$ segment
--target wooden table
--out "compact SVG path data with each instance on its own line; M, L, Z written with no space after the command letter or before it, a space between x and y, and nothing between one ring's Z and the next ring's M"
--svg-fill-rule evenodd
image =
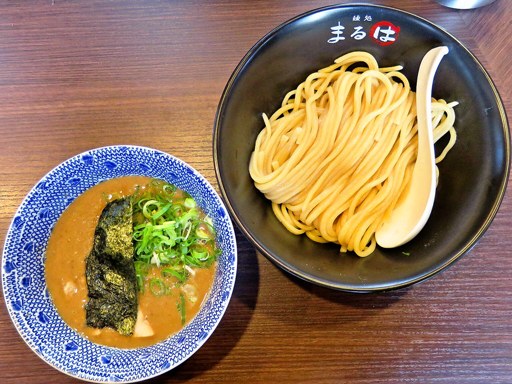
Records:
M28 2L1 2L0 7L0 239L3 243L13 214L31 187L49 170L67 158L91 148L114 144L133 144L153 147L180 157L200 171L217 187L212 158L212 127L217 104L231 72L249 48L268 31L297 14L332 2L298 0L262 1L197 0L179 1L93 1L73 2L45 0ZM265 382L288 383L512 383L512 200L509 191L493 224L473 250L445 272L424 283L402 290L381 294L357 295L328 290L299 281L277 269L238 232L239 272L232 301L217 331L194 356L176 369L151 381L157 383L194 382L222 383ZM381 4L399 7L433 21L459 38L484 63L502 96L508 113L512 117L512 58L512 1L500 0L479 10L457 11L442 7L432 0L381 0ZM17 333L2 302L0 306L0 383L70 383L78 381L54 370L33 353Z

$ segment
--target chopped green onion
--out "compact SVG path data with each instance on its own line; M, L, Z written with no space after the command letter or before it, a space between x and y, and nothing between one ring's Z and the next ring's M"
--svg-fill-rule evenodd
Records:
M186 270L185 269L181 270L179 270L172 268L165 268L161 271L163 276L172 276L176 277L179 281L181 283L185 282L187 280L188 274Z
M204 251L197 251L193 249L191 252L192 257L199 261L203 261L207 260L209 255L207 251L203 250Z
M213 227L212 227L207 223L205 222L203 223L197 227L196 232L196 236L201 239L212 239L213 237L212 232L213 234Z
M146 263L142 261L135 261L134 263L137 281L137 283L139 291L144 292L144 282L147 275L149 271L149 264Z
M186 308L185 295L182 293L180 293L180 297L178 302L177 304L177 308L180 315L181 320L181 324L184 325L186 320Z
M144 292L144 277L140 275L137 274L136 277L138 290L141 292Z
M165 294L166 292L166 287L164 283L161 279L155 278L154 278L150 280L149 287L152 294L156 296L160 296Z
M159 296L167 293L167 285L177 284L184 286L190 276L195 275L194 268L208 268L216 261L220 251L215 242L216 235L212 219L205 214L190 195L173 185L160 180L153 180L147 185L137 189L132 197L133 217L133 240L135 252L135 264L138 288L142 292L146 286L152 294ZM185 297L182 292L178 305L178 309L182 318L182 323L185 323ZM147 276L152 265L159 268L162 279ZM174 284L169 278L178 280Z
M176 191L176 187L170 184L165 184L162 188L163 192L168 194L171 195Z
M156 220L157 219L166 213L168 209L172 206L172 203L168 203L168 204L158 209L151 217L152 220Z
M195 208L197 204L193 198L186 198L184 202L184 206L189 209Z

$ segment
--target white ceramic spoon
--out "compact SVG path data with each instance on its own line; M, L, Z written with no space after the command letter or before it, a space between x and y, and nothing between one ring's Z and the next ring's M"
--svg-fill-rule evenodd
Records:
M423 58L419 69L416 90L416 97L418 140L418 150L417 159L413 171L409 192L393 210L390 216L376 232L376 240L378 245L384 248L392 248L397 247L409 241L419 233L426 223L431 213L435 195L436 182L435 158L432 127L431 97L433 78L442 57L447 54L449 50L445 45L430 50Z

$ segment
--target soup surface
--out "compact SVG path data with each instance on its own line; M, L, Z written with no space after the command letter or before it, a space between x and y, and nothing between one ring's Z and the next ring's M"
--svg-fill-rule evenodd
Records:
M122 197L132 195L138 187L148 184L150 178L138 176L128 176L105 181L91 188L78 197L64 212L57 222L53 230L47 247L45 269L48 291L60 315L67 324L93 342L104 345L122 348L135 348L154 344L177 332L183 327L182 314L176 307L184 304L187 322L196 315L209 291L213 281L216 263L208 268L195 268L185 284L168 285L164 292L158 292L158 287L151 289L145 289L138 295L138 315L134 335L124 336L110 328L94 328L86 326L86 313L84 307L88 299L88 291L85 274L85 260L92 248L95 229L102 211L109 201ZM183 297L191 297L180 293L189 289L194 289L193 300L179 301ZM156 267L151 267L147 276L157 275L158 271Z

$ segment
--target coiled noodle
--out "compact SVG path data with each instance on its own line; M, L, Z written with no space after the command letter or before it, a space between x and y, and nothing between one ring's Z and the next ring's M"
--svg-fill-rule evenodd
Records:
M411 90L408 79L400 72L401 66L380 68L375 58L367 52L352 52L338 58L334 64L309 75L304 82L285 96L279 109L269 117L263 113L264 128L258 135L248 168L255 185L272 203L273 211L280 222L295 235L305 234L315 242L333 242L339 244L341 252L353 251L360 256L368 256L376 248L375 231L395 206L408 187L416 157L417 150L415 93ZM435 162L441 161L456 142L454 103L432 99L434 141L448 134L449 141Z

